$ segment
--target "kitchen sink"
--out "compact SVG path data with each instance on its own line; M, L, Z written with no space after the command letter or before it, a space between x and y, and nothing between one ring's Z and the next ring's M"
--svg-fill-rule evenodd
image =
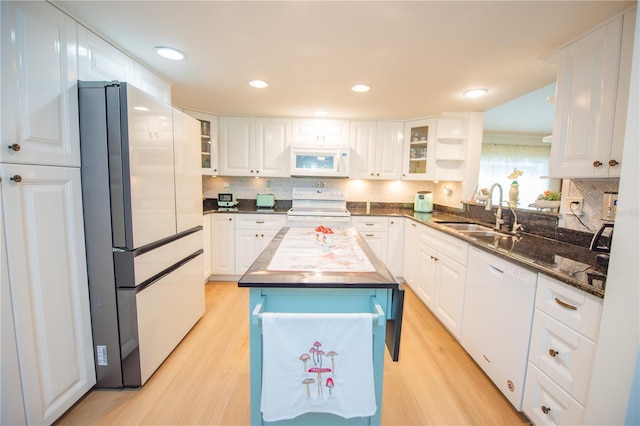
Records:
M437 224L447 227L447 228L461 232L468 232L493 231L490 227L473 223L459 222L440 222Z
M497 231L489 229L485 230L478 230L462 231L458 231L462 234L471 237L497 237L506 238L511 237L510 235Z

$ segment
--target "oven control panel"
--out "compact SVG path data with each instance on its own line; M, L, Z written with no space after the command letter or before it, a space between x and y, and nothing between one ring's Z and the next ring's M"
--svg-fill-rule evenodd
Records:
M342 201L346 200L346 195L344 191L339 189L323 188L293 188L292 193L292 200L331 200Z

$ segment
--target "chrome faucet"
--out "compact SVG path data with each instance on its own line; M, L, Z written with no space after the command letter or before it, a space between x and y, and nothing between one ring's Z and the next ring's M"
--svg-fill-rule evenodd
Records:
M504 200L503 203L507 203L506 204L513 215L514 217L514 221L512 225L512 230L510 231L512 234L516 234L520 230L524 230L524 229L523 225L518 223L518 219L515 211L511 206L508 201Z
M490 186L489 192L489 198L486 205L485 210L491 211L492 207L492 203L493 189L497 186L499 190L499 201L496 213L495 214L496 219L494 229L496 230L500 230L500 226L505 222L502 219L502 217L503 189L499 183L495 183Z

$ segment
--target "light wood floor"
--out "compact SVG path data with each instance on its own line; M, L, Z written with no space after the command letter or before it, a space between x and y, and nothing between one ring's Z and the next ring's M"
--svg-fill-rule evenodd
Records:
M211 282L206 285L206 313L189 334L145 385L142 389L121 391L93 390L58 421L57 425L141 425L249 425L249 385L248 290L229 282ZM406 294L400 358L399 363L393 363L387 355L385 362L382 420L383 425L439 425L526 424L526 419L516 412L462 348L424 306L408 288Z

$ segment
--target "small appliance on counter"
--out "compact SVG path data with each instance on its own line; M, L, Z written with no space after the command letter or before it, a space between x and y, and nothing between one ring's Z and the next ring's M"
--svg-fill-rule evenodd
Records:
M430 191L418 191L415 196L414 205L414 211L418 212L429 213L433 211L433 193Z
M230 193L219 193L217 198L218 208L224 210L228 210L235 209L238 203L234 194Z
M256 199L256 206L258 210L267 211L273 211L276 205L275 195L268 193L264 193L260 194L257 194Z
M604 221L615 221L615 218L617 210L618 192L605 192L603 198L603 202L601 212L601 219Z

